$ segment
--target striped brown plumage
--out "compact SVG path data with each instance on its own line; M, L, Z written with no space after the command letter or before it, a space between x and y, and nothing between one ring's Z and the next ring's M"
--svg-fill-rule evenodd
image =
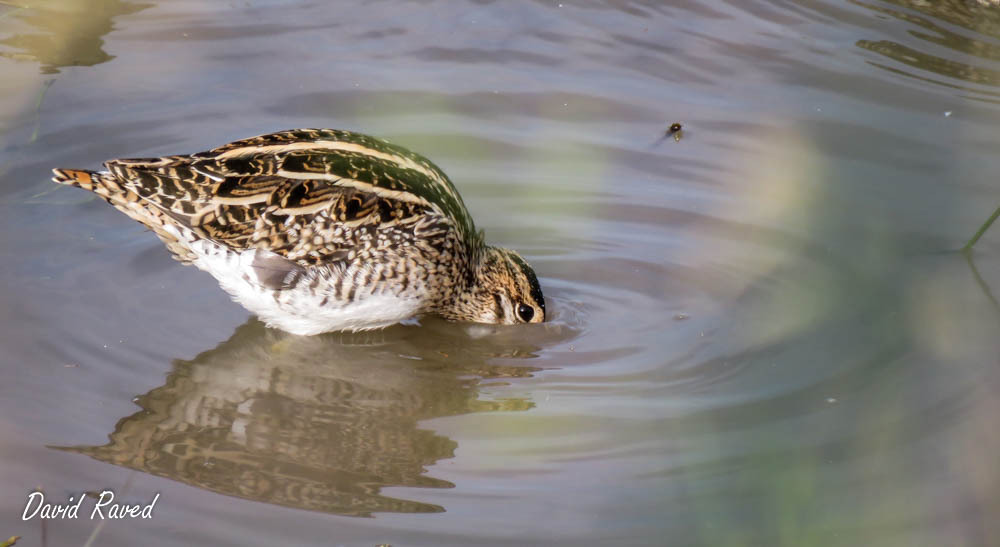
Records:
M175 258L210 272L235 299L273 326L301 334L382 327L414 315L437 313L449 319L502 323L537 322L545 318L544 300L533 271L515 252L485 245L453 184L437 166L418 154L376 138L342 130L298 129L252 137L199 153L155 158L109 160L103 172L56 168L54 181L90 190L155 232Z

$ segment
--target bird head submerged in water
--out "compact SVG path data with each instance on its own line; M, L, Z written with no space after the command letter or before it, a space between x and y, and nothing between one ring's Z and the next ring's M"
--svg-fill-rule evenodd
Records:
M54 181L93 191L119 210L153 230L176 259L211 273L231 296L270 325L297 334L381 328L423 313L435 313L452 320L509 324L542 322L545 318L545 302L533 269L514 251L485 245L455 188L445 174L426 158L380 139L346 131L322 129L299 129L257 136L191 155L106 161L107 171L56 169Z

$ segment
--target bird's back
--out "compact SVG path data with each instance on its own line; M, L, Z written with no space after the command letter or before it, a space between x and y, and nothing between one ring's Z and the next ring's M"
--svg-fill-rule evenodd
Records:
M106 161L108 172L56 169L56 182L83 187L100 195L121 211L153 229L170 246L170 236L162 234L164 223L192 230L193 236L209 239L233 249L265 248L302 264L314 264L348 253L365 227L408 225L418 231L454 229L466 240L476 239L475 228L458 193L444 173L424 157L376 138L340 130L301 129L279 132L241 140L205 152L181 156ZM189 261L187 254L175 252L181 260Z

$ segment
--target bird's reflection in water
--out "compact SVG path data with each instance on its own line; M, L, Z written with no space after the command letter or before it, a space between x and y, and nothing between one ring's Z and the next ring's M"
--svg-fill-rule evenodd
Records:
M471 339L452 326L396 327L373 333L296 337L266 328L252 319L227 341L189 361L177 360L165 384L136 399L142 410L119 421L105 446L59 447L109 463L181 481L214 492L291 507L355 516L369 516L373 512L443 512L440 506L382 496L379 490L389 486L448 488L453 484L424 475L426 466L453 456L457 443L419 426L421 420L474 412L527 410L534 404L523 399L480 400L477 387L481 378L524 377L539 369L487 363L497 357L531 357L536 348L517 341L516 334Z

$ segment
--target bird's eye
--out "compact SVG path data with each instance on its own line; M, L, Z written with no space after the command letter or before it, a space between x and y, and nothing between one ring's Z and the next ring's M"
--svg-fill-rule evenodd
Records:
M534 310L532 307L522 303L518 305L517 312L520 319L525 322L530 322L534 314Z

